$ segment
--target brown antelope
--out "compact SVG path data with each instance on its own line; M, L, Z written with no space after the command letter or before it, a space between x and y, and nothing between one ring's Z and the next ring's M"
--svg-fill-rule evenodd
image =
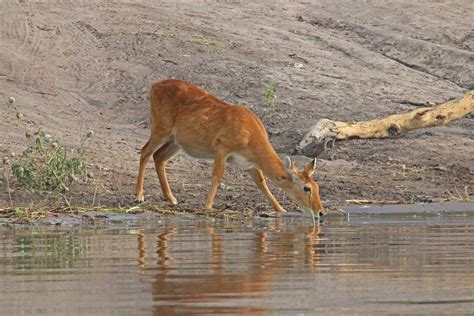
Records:
M150 94L151 106L151 136L141 150L140 164L136 188L136 197L141 203L144 199L144 176L145 166L152 154L164 197L173 204L178 204L170 189L165 172L165 162L181 149L195 158L206 158L214 160L211 189L205 205L207 209L212 208L217 189L223 176L225 163L229 162L247 171L258 186L270 201L278 215L285 211L266 186L264 174L294 199L300 207L316 215L322 214L323 208L319 195L319 185L311 178L316 166L316 159L312 160L303 170L298 170L287 156L284 164L270 143L264 125L256 115L246 107L227 104L200 88L184 81L171 79L156 83L151 88Z

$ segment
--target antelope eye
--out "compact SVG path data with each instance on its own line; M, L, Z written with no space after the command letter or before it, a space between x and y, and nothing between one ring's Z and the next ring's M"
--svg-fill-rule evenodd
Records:
M305 187L303 188L305 192L311 192L311 187L307 186L303 186Z

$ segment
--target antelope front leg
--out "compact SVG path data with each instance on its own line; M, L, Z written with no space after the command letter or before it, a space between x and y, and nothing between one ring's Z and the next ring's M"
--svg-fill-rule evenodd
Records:
M279 203L275 198L269 189L267 185L263 174L262 171L254 168L247 170L258 187L266 196L279 216L282 213L286 212L286 211Z
M213 204L216 193L221 180L223 176L225 165L225 155L221 154L217 154L215 158L214 163L212 175L212 180L211 189L206 203L205 206L206 209L211 209Z

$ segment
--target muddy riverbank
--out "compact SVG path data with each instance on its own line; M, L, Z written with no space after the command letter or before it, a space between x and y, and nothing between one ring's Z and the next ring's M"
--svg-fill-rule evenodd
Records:
M31 225L38 226L53 226L71 228L80 226L99 225L118 223L129 223L133 225L137 223L160 223L172 219L188 221L194 220L198 221L207 220L211 222L258 222L267 219L272 219L283 222L288 221L306 222L309 228L313 225L309 214L302 212L288 212L278 218L271 212L255 212L250 209L246 211L223 210L207 211L199 209L194 210L188 209L156 209L152 211L144 209L136 208L129 211L110 211L102 209L63 212L65 211L45 210L36 215L16 214L12 212L6 212L0 213L0 225L13 228L25 228ZM474 216L474 202L449 202L447 203L426 203L403 205L349 205L340 207L336 210L328 211L319 221L323 224L326 220L359 218L363 218L367 216L382 217L404 216L415 220L419 217L437 217L442 218L447 215L461 216Z

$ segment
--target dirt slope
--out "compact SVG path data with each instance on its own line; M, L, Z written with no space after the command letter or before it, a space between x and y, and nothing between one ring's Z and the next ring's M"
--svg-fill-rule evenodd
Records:
M76 146L87 130L94 130L96 136L90 146L91 169L101 184L96 202L123 205L131 202L138 161L137 151L148 138L148 88L152 82L172 77L190 81L207 89L228 102L248 105L262 118L278 152L290 155L304 133L317 119L325 117L340 120L364 120L413 109L409 102L441 102L459 96L468 89L474 89L474 28L466 12L472 11L472 1L419 1L409 4L405 1L364 2L349 0L337 1L260 1L256 4L245 1L43 1L5 0L0 3L0 140L0 153L5 156L26 148L25 131L33 131L40 127L60 137L67 146ZM316 177L320 182L322 198L330 203L356 198L394 199L407 201L446 198L456 191L472 193L474 174L474 122L471 116L449 126L418 131L394 140L357 140L338 143L336 148L323 156ZM170 182L179 200L191 205L202 203L208 191L211 163L179 155L169 163ZM268 205L246 175L229 166L225 182L231 189L218 193L217 206ZM162 203L158 181L150 163L144 189L153 203ZM265 89L269 87L275 88L277 98L274 109L265 104ZM15 190L12 196L16 203L30 203L28 194ZM10 204L3 188L0 194L0 206ZM87 194L75 200L90 203L92 196ZM7 105L9 95L16 98L15 105ZM277 190L273 189L286 204L291 203ZM24 114L23 121L16 118L16 111Z

